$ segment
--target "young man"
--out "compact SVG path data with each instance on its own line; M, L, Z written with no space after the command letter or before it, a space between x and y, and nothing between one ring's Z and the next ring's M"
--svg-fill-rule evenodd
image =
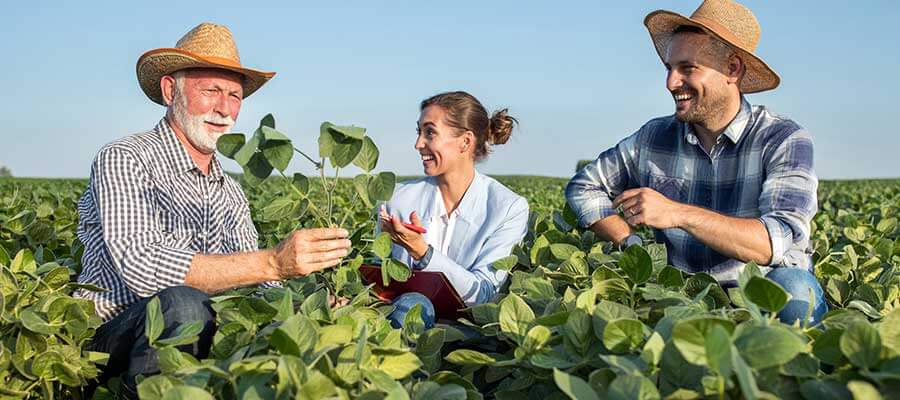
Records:
M83 269L78 281L109 289L105 292L78 291L75 295L92 300L104 323L93 338L91 349L111 354L102 380L124 373L126 396L136 398L135 376L159 373L156 354L144 333L145 310L150 298L159 298L165 322L162 338L170 336L178 325L194 320L204 323L198 342L179 348L198 358L207 357L215 329L215 315L210 306L209 294L229 289L310 274L335 265L348 253L350 242L344 229L319 229L295 231L274 249L257 250L257 235L246 200L239 185L223 171L215 155L217 138L231 130L243 100L275 75L242 67L231 33L225 26L203 23L186 34L174 47L148 51L137 62L137 75L142 90L154 102L167 107L166 114L152 130L123 138L103 146L93 163L89 187L79 202L79 238L84 244Z
M734 285L745 263L753 261L762 266L763 271L792 295L792 300L778 315L781 320L789 323L805 317L811 300L815 306L809 322L818 322L827 310L822 290L812 273L810 223L816 211L817 179L813 170L813 148L810 133L791 120L774 114L763 106L751 106L742 95L773 89L781 82L776 73L754 53L761 29L749 9L730 0L706 0L689 18L663 9L649 14L644 22L668 72L666 86L675 103L675 115L653 119L581 170L567 185L566 198L582 223L602 237L623 246L640 243L632 228L643 224L655 229L657 240L666 244L670 264L688 272L708 272L726 286ZM617 209L622 209L624 217L617 216Z

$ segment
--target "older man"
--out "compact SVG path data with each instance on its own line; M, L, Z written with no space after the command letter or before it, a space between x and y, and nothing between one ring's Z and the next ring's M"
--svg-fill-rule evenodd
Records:
M776 88L781 79L754 52L761 30L750 10L730 0L706 0L689 18L669 11L652 12L643 21L668 72L666 85L675 103L675 115L653 119L581 170L570 182L565 192L569 203L580 218L580 222L604 238L625 246L641 242L631 228L644 224L655 229L657 239L667 246L669 263L688 272L708 272L726 286L734 285L746 262L761 264L768 277L783 286L793 297L778 317L787 322L805 318L811 301L814 305L810 322L818 322L827 309L821 288L811 272L810 222L817 209L816 199L817 179L813 170L813 145L809 133L792 120L776 115L763 106L751 106L742 95Z
M170 336L178 325L194 320L204 323L198 342L180 348L199 358L207 356L215 329L215 314L210 307L209 294L228 289L306 275L336 265L348 252L350 242L344 229L299 230L282 241L275 249L257 250L257 236L241 186L224 173L214 154L218 137L230 130L244 100L275 74L242 67L229 29L205 22L187 33L174 48L156 49L143 54L137 64L138 80L143 91L153 101L166 107L166 115L152 130L122 138L101 148L93 164L89 186L79 203L80 222L77 234L85 246L80 282L107 288L106 292L79 291L75 295L93 300L104 323L93 338L92 349L110 353L110 361L104 374L105 378L123 373L127 395L135 397L135 376L158 373L156 353L144 335L145 306L153 297L159 298L166 325L161 337Z

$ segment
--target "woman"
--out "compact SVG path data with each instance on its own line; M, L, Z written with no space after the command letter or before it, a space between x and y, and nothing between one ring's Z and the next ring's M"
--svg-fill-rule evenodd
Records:
M503 109L489 117L484 107L476 98L464 91L441 93L421 102L415 147L421 156L424 172L427 177L398 184L391 200L380 211L380 229L390 234L394 243L392 256L418 270L442 272L466 304L471 306L492 300L507 277L507 272L494 269L490 263L509 255L514 245L520 242L526 233L529 210L526 200L492 178L483 175L475 169L475 164L485 158L493 146L506 143L517 121ZM433 326L434 309L430 300L420 293L405 293L394 300L394 310L388 317L394 327L400 327L408 310L416 304L422 304L422 315L427 327ZM405 215L412 224L426 229L426 233L421 234L403 225Z

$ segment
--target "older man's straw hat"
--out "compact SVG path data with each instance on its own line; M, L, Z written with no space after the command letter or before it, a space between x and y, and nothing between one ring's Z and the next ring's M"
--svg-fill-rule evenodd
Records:
M265 72L243 67L232 34L227 27L210 23L202 23L186 34L179 40L174 48L162 48L148 51L139 58L136 67L137 77L141 88L150 99L158 104L165 105L161 95L160 81L161 77L179 70L191 68L214 68L232 71L244 75L243 90L244 97L248 97L274 76L275 72Z
M730 0L705 0L689 18L667 10L659 10L652 12L645 17L644 23L649 31L652 40L661 59L665 60L665 54L673 32L676 28L683 25L694 26L699 28L728 44L737 51L746 65L746 72L739 86L742 93L752 93L773 89L779 85L781 79L765 62L754 54L760 35L760 25L751 11L742 5Z

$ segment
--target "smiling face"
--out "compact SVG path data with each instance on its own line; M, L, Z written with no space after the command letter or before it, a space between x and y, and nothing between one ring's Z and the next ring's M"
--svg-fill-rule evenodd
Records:
M211 154L216 150L216 142L221 135L229 133L238 115L243 97L242 79L240 75L226 71L211 69L181 70L172 77L163 77L171 79L169 83L172 87L171 96L168 100L173 124L182 131L193 146L202 153Z
M681 121L703 125L710 121L720 118L727 108L730 102L739 101L740 94L737 85L740 79L740 61L728 48L708 35L696 33L678 33L671 38L664 62L668 71L666 84L675 102L675 117Z
M429 176L437 176L467 168L472 168L474 164L474 135L470 132L460 132L446 123L446 113L441 107L433 105L423 109L418 121L417 136L415 148L421 156L424 173Z

